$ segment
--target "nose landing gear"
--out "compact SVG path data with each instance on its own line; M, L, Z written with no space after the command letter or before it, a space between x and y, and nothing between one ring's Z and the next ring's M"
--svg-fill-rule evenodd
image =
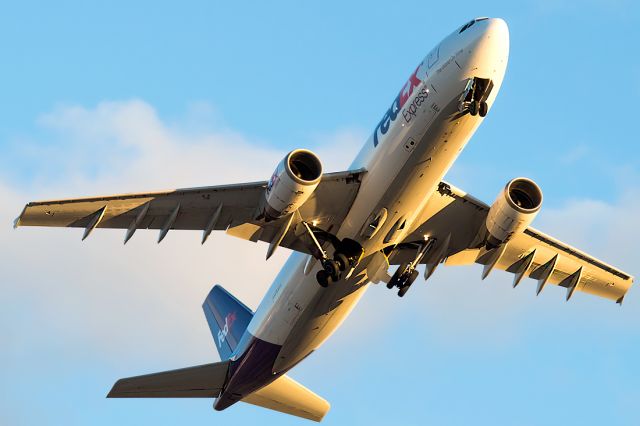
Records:
M469 112L469 114L473 116L479 115L484 118L488 112L488 106L486 101L493 87L493 82L489 79L475 77L468 80L467 84L459 100L458 107L458 111L461 113Z

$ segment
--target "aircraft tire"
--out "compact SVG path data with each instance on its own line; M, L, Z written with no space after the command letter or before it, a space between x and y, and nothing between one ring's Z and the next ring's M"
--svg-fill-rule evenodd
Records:
M329 275L325 270L321 270L316 273L316 278L319 285L324 288L327 288L329 284Z
M485 117L486 116L488 111L488 107L487 103L483 101L483 102L480 103L478 112L481 117Z
M419 273L418 271L414 269L411 273L407 281L407 284L410 286L416 280L419 275Z
M399 297L403 297L406 293L410 287L411 285L412 284L407 284L399 288L398 295Z
M334 258L337 263L339 267L340 271L344 271L348 269L350 265L348 257L344 254L339 252L335 252Z
M469 111L470 115L475 116L478 114L479 106L479 102L475 101L474 101L469 104Z
M324 263L323 267L325 271L331 279L334 282L339 280L340 278L340 268L338 262L334 260L328 260Z

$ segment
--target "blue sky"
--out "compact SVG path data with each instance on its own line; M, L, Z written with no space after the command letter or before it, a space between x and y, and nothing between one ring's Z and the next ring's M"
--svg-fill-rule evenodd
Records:
M447 177L452 183L490 202L508 179L522 174L537 180L545 193L545 204L535 226L637 275L640 202L640 168L635 101L640 95L640 60L635 53L640 35L640 7L630 0L532 1L514 2L325 2L301 6L296 2L179 2L15 2L4 6L0 15L0 48L4 63L0 88L0 220L7 225L0 232L0 340L0 424L272 424L301 424L300 420L248 406L213 413L210 400L105 400L104 395L119 377L214 361L218 358L199 305L214 282L220 282L254 308L287 256L284 249L264 263L265 248L221 235L201 248L198 234L173 233L158 247L155 234L141 232L124 248L121 233L99 231L81 245L79 231L9 228L27 200L266 179L286 150L306 146L319 151L329 170L346 167L416 64L442 38L473 16L499 16L510 24L511 52L506 77L494 108ZM562 290L550 287L537 299L531 281L511 291L509 275L497 272L481 283L479 267L441 268L427 285L419 281L402 301L382 287L372 287L347 322L326 345L292 372L292 376L333 403L326 424L584 424L639 425L635 404L639 396L640 304L633 288L623 307L581 294L565 304Z

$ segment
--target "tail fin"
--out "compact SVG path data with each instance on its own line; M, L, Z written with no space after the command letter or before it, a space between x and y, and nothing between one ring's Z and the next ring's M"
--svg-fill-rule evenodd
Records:
M283 375L270 384L243 398L241 401L254 405L319 422L326 414L330 410L330 405L327 401L295 381L287 375Z
M203 309L215 343L222 360L229 359L237 346L240 339L246 330L253 316L253 312L246 306L223 288L217 284L209 293L203 304Z

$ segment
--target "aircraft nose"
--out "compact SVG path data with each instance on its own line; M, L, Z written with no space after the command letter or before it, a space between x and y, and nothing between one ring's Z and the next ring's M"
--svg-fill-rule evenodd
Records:
M488 18L481 21L474 41L470 43L474 52L472 63L485 74L501 79L505 71L507 65L509 52L509 30L505 20L498 18Z
M492 42L500 45L504 47L508 48L509 42L509 31L508 26L504 20L500 18L489 18L486 27L484 31L484 36L492 40Z

